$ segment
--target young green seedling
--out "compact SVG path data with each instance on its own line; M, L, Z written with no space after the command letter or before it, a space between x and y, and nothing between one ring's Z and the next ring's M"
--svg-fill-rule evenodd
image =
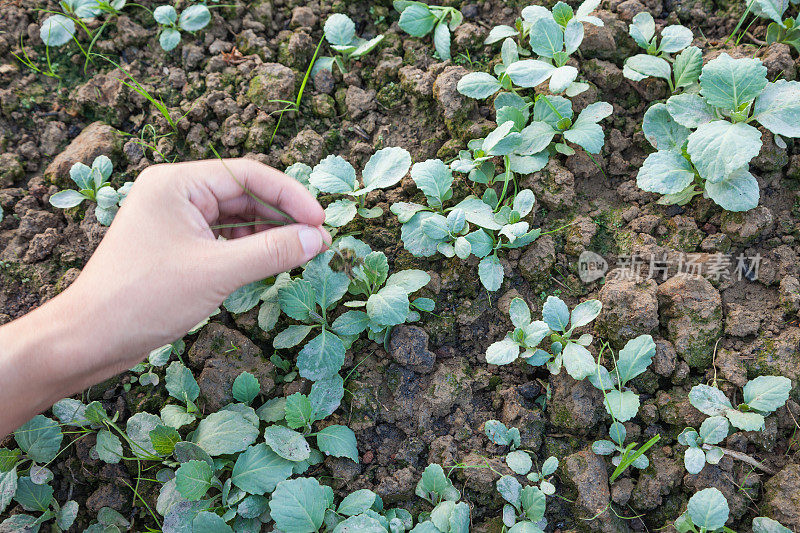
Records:
M330 155L314 167L308 179L309 183L321 193L343 194L350 197L332 202L325 208L326 224L332 227L341 227L352 221L357 214L365 218L373 218L381 216L384 211L380 208L367 209L365 205L366 195L373 190L394 186L407 174L411 164L410 154L404 148L390 147L379 150L373 154L363 169L361 183L357 181L356 172L353 166L340 156Z
M532 366L546 365L552 374L558 374L563 366L574 379L580 380L590 376L596 371L597 363L586 347L592 343L592 335L584 334L576 339L572 338L575 330L592 322L600 313L603 304L598 300L588 300L579 304L570 312L566 304L559 297L549 296L543 305L542 320L532 322L530 308L522 298L513 298L509 308L510 319L515 328L502 340L494 343L487 348L486 357L487 363L498 365L510 364L520 357ZM552 343L550 347L552 354L537 347L548 335Z
M744 431L760 431L764 429L765 417L786 403L792 386L790 379L782 376L759 376L746 384L743 389L743 402L734 408L723 392L717 388L703 384L694 385L689 394L689 399L692 405L703 413L712 417L725 418L735 427Z
M133 182L127 182L116 191L109 182L113 169L113 165L108 157L101 155L94 159L91 168L82 163L75 163L70 170L70 178L78 186L78 190L66 190L57 192L50 197L50 204L55 207L65 209L74 207L87 200L96 202L95 216L100 223L106 226L110 225L121 203L132 186Z
M502 511L502 518L504 525L514 532L520 531L532 533L543 533L543 529L547 523L544 517L546 506L546 494L538 487L530 485L524 487L514 476L504 475L496 482L496 488L506 502ZM555 464L551 461L550 466L557 466L557 460L550 458L555 460Z
M724 454L723 449L716 446L728 436L729 426L728 420L722 416L712 416L703 421L700 427L699 432L692 428L685 428L678 436L678 443L688 447L684 455L684 463L687 473L696 474L703 470L706 463L713 464L718 464Z
M649 12L641 12L634 16L628 32L639 47L645 50L647 54L638 54L626 59L623 69L623 76L634 81L640 81L649 77L663 78L668 82L671 92L697 84L702 65L702 53L699 48L691 45L693 38L692 31L681 25L671 25L663 28L659 42L655 34L655 21ZM670 54L680 53L673 59Z
M624 425L620 421L616 421L609 427L609 436L612 440L601 440L595 441L592 445L592 450L595 454L603 456L611 455L616 452L616 455L612 459L612 464L618 467L629 456L637 452L637 443L630 443L627 447L624 443L627 437L627 431ZM646 469L649 465L649 459L642 453L629 464L638 469Z
M531 88L549 80L549 90L553 93L565 93L569 96L574 96L588 89L588 84L576 81L578 69L567 64L572 54L576 52L584 37L584 22L600 26L604 24L599 18L588 15L600 4L598 0L586 0L578 9L577 13L566 3L559 1L551 11L541 6L528 6L522 10L522 18L518 20L516 29L509 26L494 27L486 41L486 45L504 40L501 55L503 62L495 67L495 75L484 73L470 73L459 81L457 89L466 96L478 99L487 98L501 89L510 90L514 87ZM520 55L527 56L533 52L539 59L520 59ZM519 45L512 40L516 35L519 39ZM530 45L530 52L525 48L524 44Z
M153 16L156 22L162 27L159 39L159 44L164 51L170 51L176 48L181 40L181 30L192 33L200 30L206 27L209 23L211 19L211 14L209 8L202 4L197 4L189 6L182 11L179 18L178 13L174 7L170 5L157 6L153 12Z
M334 13L328 17L324 25L325 38L332 49L341 55L329 56L322 56L317 59L311 71L312 77L321 69L331 71L335 64L342 74L347 72L346 65L350 60L359 59L373 50L383 40L384 36L380 35L368 40L355 35L355 23L346 15L339 13Z
M415 37L424 37L433 31L433 41L435 49L440 59L444 61L451 59L451 33L463 22L463 16L458 9L451 7L428 5L424 3L410 0L395 0L393 4L395 9L401 14L398 24L403 31Z
M752 123L756 122L773 133L777 146L786 146L780 136L800 137L800 82L780 80L767 82L767 70L758 59L734 59L724 53L701 68L700 94L691 92L672 96L665 103L654 104L645 114L643 126L645 137L658 151L649 155L637 174L637 185L644 190L665 195L658 203L685 205L696 195L703 194L728 211L744 211L757 207L759 200L759 185L748 169L750 160L758 154L762 146L761 133Z
M674 526L679 533L710 533L715 532L736 533L725 526L729 516L729 506L723 494L717 488L708 488L695 493L689 500L686 511L675 521Z
M640 404L638 394L626 387L630 381L644 372L650 364L655 354L656 347L651 335L641 335L627 342L625 346L619 351L619 356L615 361L615 368L610 372L598 362L592 373L588 376L591 383L597 388L603 391L605 408L615 421L626 422L632 419L638 412Z
M800 14L795 17L786 17L786 12L791 2L798 3L793 0L753 0L751 7L752 12L761 17L773 21L767 26L766 39L767 44L771 44L776 42L783 43L793 46L800 53Z
M509 446L511 450L515 450L521 446L521 435L518 428L508 428L501 422L497 420L490 420L484 423L484 431L488 439L495 444L502 446Z

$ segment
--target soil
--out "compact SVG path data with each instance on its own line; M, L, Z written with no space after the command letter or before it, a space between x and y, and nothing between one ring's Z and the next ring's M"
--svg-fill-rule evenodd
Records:
M661 26L681 22L693 30L707 60L724 50L735 57L760 56L771 78L797 79L797 52L784 45L757 46L767 27L758 20L739 45L727 39L741 15L742 5L721 0L604 0L598 13L605 27L587 26L579 67L592 88L577 99L576 111L597 99L613 103L615 113L602 123L608 140L600 156L555 156L545 169L520 180L538 195L534 224L548 230L573 224L503 258L506 279L500 291L490 295L479 285L474 261L414 258L403 249L389 203L421 197L408 176L396 189L371 193L368 204L385 208L383 218L353 223L348 229L388 256L393 269L413 267L429 271L433 280L423 292L436 300L436 311L416 326L397 327L387 350L362 338L349 351L343 375L350 373L344 404L331 418L356 430L362 462L330 458L312 474L326 477L340 493L370 487L386 501L415 511L430 510L413 492L422 470L430 463L495 467L455 469L453 479L472 509L473 531L500 532L501 499L494 487L508 449L488 443L482 424L493 418L520 429L524 448L561 459L555 480L560 498L548 498L548 531L634 531L668 529L694 491L714 485L729 499L732 529L747 532L753 516L772 516L797 531L800 451L800 293L800 143L788 139L784 150L764 131L764 149L750 166L762 189L760 207L742 214L728 213L700 197L684 207L658 205L656 196L637 189L634 176L650 149L641 131L642 114L653 101L667 97L667 85L655 79L634 83L621 76L622 61L634 51L626 26L635 13L647 9ZM68 184L69 165L104 153L114 160L114 185L122 185L151 164L210 157L212 144L225 157L248 156L281 169L296 161L313 165L329 153L341 154L359 169L378 147L402 146L417 160L453 157L467 142L494 128L492 107L459 96L455 84L469 70L487 70L497 59L496 49L480 44L493 24L512 24L526 1L443 2L461 8L466 20L454 35L454 60L443 63L434 58L430 41L401 34L388 1L256 0L237 7L213 9L212 23L196 36L187 35L172 54L160 50L150 13L132 6L107 27L94 49L116 61L179 118L175 133L147 100L118 80L125 75L99 58L84 69L84 57L71 45L50 54L61 81L31 71L14 58L22 41L37 64L45 64L38 26L56 2L0 2L0 204L6 216L0 224L0 324L13 320L53 297L73 281L105 233L89 205L63 211L50 207L48 197ZM590 453L591 442L605 437L609 421L599 392L588 383L525 366L488 367L484 350L508 331L507 305L514 296L524 297L537 317L546 295L557 294L571 305L596 296L605 306L593 333L618 348L635 335L650 333L659 347L653 366L633 383L643 403L638 416L626 424L629 437L639 442L661 434L645 471L629 470L609 487L610 461ZM775 476L727 458L695 475L685 473L677 433L704 418L686 399L692 385L713 380L732 398L741 398L741 385L758 374L787 375L794 385L790 402L768 418L765 432L732 434L726 446L762 460ZM187 338L188 360L202 386L201 408L210 410L226 403L231 380L244 369L255 373L270 397L309 390L303 379L285 383L271 361L271 336L258 329L255 310L235 317L223 310L203 332ZM52 465L57 500L76 499L82 509L72 531L82 531L101 507L110 506L131 518L133 531L156 525L125 485L137 476L134 464L107 465L89 457L93 437L78 439ZM306 88L299 113L286 113L271 143L278 116L270 99L294 99L328 14L348 13L364 38L385 33L383 45L342 74L319 73ZM129 373L88 390L83 396L100 401L123 422L138 411L156 412L166 396L162 386L127 388ZM681 257L708 266L723 257L760 258L758 275L723 278L675 276ZM610 265L606 277L586 284L578 276L578 257L585 249L600 254ZM614 277L631 253L645 258L641 282ZM216 350L232 341L243 350L243 356L232 361ZM158 488L145 482L140 490L152 507ZM456 194L468 194L471 184L462 176ZM662 270L649 257L670 262Z

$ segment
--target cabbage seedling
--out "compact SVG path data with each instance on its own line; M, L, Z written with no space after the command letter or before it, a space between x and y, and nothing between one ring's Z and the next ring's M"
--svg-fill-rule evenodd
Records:
M78 186L78 190L69 190L59 191L50 197L50 204L56 207L65 209L74 207L87 200L96 202L95 216L101 224L107 226L111 224L120 204L124 199L133 184L132 182L126 182L120 189L116 190L110 185L109 180L114 167L107 156L101 155L94 159L91 167L79 162L74 164L70 170L70 178Z
M663 78L668 82L671 92L696 84L700 74L702 65L702 53L699 48L691 45L693 38L692 31L681 25L670 25L662 30L660 43L655 34L655 21L649 12L642 12L634 16L628 32L639 47L645 50L646 54L638 54L626 59L623 69L623 76L634 81L640 81L649 77ZM670 54L680 53L673 59Z
M530 308L522 298L514 298L509 307L509 314L515 329L507 334L505 338L489 346L486 353L487 363L497 365L509 364L520 358L533 366L546 365L552 374L558 374L563 364L569 374L578 381L590 376L595 371L597 363L586 347L592 343L591 334L584 334L575 340L572 337L576 329L589 324L599 315L603 304L598 300L588 300L579 304L570 312L566 304L558 297L548 296L543 306L542 315L543 320L532 321ZM548 335L552 342L550 347L552 354L537 347Z
M790 2L797 3L795 0L754 0L750 5L750 9L757 15L761 17L773 21L767 26L766 39L767 44L771 44L776 42L783 43L793 46L800 53L800 14L794 18L790 17L784 18Z
M332 227L341 227L352 221L357 214L365 218L375 218L381 216L384 211L380 208L366 209L365 204L366 194L374 190L391 187L398 183L407 173L411 165L411 155L405 150L398 147L389 147L377 151L370 158L362 172L361 183L357 181L356 170L342 156L330 155L314 167L308 178L309 183L320 192L345 195L351 197L334 201L325 208L326 224Z
M60 5L65 13L73 15L81 19L88 20L98 17L104 13L117 14L125 7L127 0L61 0Z
M694 385L689 394L689 399L692 405L703 413L712 417L725 417L733 426L744 431L760 431L764 429L765 417L786 403L791 389L791 380L782 376L760 376L746 383L743 389L743 402L735 409L728 399L720 389L704 384Z
M624 443L627 437L627 431L624 425L620 421L616 421L609 427L609 436L611 440L600 439L592 444L592 450L595 454L603 456L611 455L616 453L612 459L612 463L615 467L619 467L625 460L629 461L629 466L639 469L646 469L649 465L649 460L643 453L653 445L646 442L638 451L635 442L625 446Z
M514 476L504 475L496 482L496 488L506 502L502 511L502 519L505 526L511 531L523 531L533 533L543 533L543 529L547 523L544 515L546 508L546 494L538 487L530 485L524 487ZM557 467L558 461L552 456L548 461L553 460L548 466ZM514 454L526 452L511 452Z
M398 24L403 31L415 37L424 37L433 31L433 41L435 49L440 59L444 61L451 59L451 31L455 30L463 21L463 16L459 10L452 7L428 5L424 3L410 0L395 0L393 4L395 9L401 14Z
M685 428L678 436L678 443L688 447L684 455L684 463L687 473L696 474L702 470L706 463L713 464L718 464L724 454L723 448L716 446L728 436L729 426L728 420L723 416L712 416L703 421L698 431L692 428Z
M211 19L211 13L207 6L200 4L195 4L188 7L182 11L179 18L178 13L174 7L170 5L157 6L153 12L153 16L155 20L162 28L159 38L159 44L164 51L170 51L176 48L181 40L181 30L189 32L196 32L206 27L209 23Z
M549 80L549 90L553 93L565 93L569 96L574 96L588 89L588 84L576 81L578 74L577 68L567 64L572 54L577 51L584 38L584 22L603 27L603 21L589 14L599 5L599 0L586 0L575 13L567 3L559 1L551 11L542 6L528 6L522 10L522 18L517 21L517 28L498 26L492 30L484 43L491 44L503 40L501 53L502 63L495 67L494 74L477 72L468 74L458 82L457 89L466 96L478 99L487 98L501 89L512 90L513 86L531 88ZM520 56L530 56L533 52L539 59L520 59ZM519 45L513 39L516 35L519 39ZM530 45L530 50L524 47L523 43Z
M686 511L673 523L678 533L710 533L715 532L736 533L724 526L729 516L729 506L723 494L717 489L712 487L697 492L689 500Z
M626 387L630 381L644 372L650 364L655 353L655 343L650 335L641 335L629 341L619 352L619 356L615 361L615 369L610 372L604 367L598 363L592 373L588 376L591 383L597 388L603 391L605 408L615 421L626 422L637 415L640 404L638 395Z
M521 446L521 435L518 428L508 428L501 422L497 420L490 420L484 423L484 431L488 439L495 444L502 446L510 446L511 450L515 450Z
M700 93L684 93L670 97L665 104L655 103L645 114L643 125L645 137L657 151L649 155L637 174L637 185L643 190L665 195L658 203L685 205L696 195L703 194L728 211L744 211L757 207L759 200L759 184L749 171L749 161L759 153L762 145L761 132L750 123L757 122L774 134L776 144L786 147L780 136L800 137L800 82L780 80L768 83L766 69L758 59L734 59L724 53L703 67L700 79Z
M346 63L353 59L359 59L373 50L385 38L382 34L368 40L355 35L355 24L347 15L336 13L329 16L324 25L324 35L331 48L341 55L329 56L322 56L317 59L311 71L312 77L321 69L331 71L335 64L342 74L347 72Z

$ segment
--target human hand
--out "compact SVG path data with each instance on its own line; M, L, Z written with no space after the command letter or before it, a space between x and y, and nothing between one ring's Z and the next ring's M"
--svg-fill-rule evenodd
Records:
M30 390L30 380L48 378L47 398L33 398L35 410L21 403L17 410L30 411L16 421L18 425L57 400L134 366L152 349L176 340L214 311L229 294L242 285L297 267L326 249L332 238L322 227L325 213L317 201L299 182L274 169L248 159L203 161L152 166L140 174L105 236L76 281L68 289L42 307L0 329L0 404L9 406L11 391L23 386ZM212 230L212 226L259 220L286 220L254 200L247 191L294 218L297 224L241 227ZM5 424L0 419L0 436ZM218 233L229 240L217 240Z

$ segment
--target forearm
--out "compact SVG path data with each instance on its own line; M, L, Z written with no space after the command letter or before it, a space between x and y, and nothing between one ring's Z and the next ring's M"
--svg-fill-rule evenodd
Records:
M93 321L85 302L68 291L27 315L0 328L0 404L3 408L0 412L0 438L26 422L33 416L49 408L56 401L79 391L112 375L121 369L111 367L102 361L115 359L106 357L98 332L93 330Z

